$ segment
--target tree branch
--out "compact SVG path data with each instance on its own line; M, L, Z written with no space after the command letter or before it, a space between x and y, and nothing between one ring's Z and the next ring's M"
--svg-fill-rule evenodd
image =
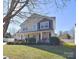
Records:
M27 0L24 5L20 8L18 9L20 10L18 10L12 15L9 17L13 17L17 14L28 4L29 0Z

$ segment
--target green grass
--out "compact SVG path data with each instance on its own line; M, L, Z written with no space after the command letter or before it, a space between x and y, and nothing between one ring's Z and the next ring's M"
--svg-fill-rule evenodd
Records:
M64 42L64 46L71 48L75 48L76 47L75 43L69 42Z
M21 45L4 45L3 48L3 55L6 56L7 56L11 59L68 59L66 58L68 55L64 53L71 52L72 52L76 49L74 48L69 48L62 46L57 46L43 45L27 45L29 46L25 45L27 46Z

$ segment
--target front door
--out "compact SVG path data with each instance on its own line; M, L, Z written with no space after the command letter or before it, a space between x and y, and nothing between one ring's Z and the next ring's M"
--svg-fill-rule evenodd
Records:
M49 42L48 38L49 40L49 32L43 32L42 35L42 39L43 43L48 43Z

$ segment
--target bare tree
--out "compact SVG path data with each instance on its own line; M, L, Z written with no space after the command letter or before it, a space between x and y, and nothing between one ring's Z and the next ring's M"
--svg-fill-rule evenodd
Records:
M54 2L57 8L61 8L65 6L66 6L66 2L69 0L6 0L10 2L8 3L7 7L8 5L8 10L6 14L3 18L3 24L4 22L3 29L3 36L5 34L8 28L10 22L13 17L18 16L22 18L25 16L26 18L26 15L22 15L26 13L26 14L29 13L32 13L30 12L34 9L32 8L39 7L38 5L43 4L43 5L53 3ZM23 11L22 11L24 7L27 7L29 11L25 11L27 12ZM31 6L31 10L30 8ZM61 2L63 3L60 3ZM5 8L5 7L4 6L4 8Z
M29 2L29 0L22 1L25 3L20 7L18 8L19 3L22 3L21 0L11 0L10 8L9 9L6 16L3 18L4 25L3 26L3 36L6 32L9 24L10 22L11 17L12 18L22 10ZM16 11L16 9L17 9L17 10Z

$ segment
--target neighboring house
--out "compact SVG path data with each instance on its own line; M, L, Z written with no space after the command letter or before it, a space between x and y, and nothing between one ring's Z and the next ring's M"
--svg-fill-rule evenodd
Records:
M14 38L19 40L19 39L32 38L30 37L36 38L36 43L40 41L41 42L43 42L48 43L49 41L49 37L54 36L55 36L55 32L56 22L56 18L54 17L50 17L37 14L33 13L35 14L32 14L29 18L28 16L27 20L25 20L21 25L20 24L21 28L14 36Z

